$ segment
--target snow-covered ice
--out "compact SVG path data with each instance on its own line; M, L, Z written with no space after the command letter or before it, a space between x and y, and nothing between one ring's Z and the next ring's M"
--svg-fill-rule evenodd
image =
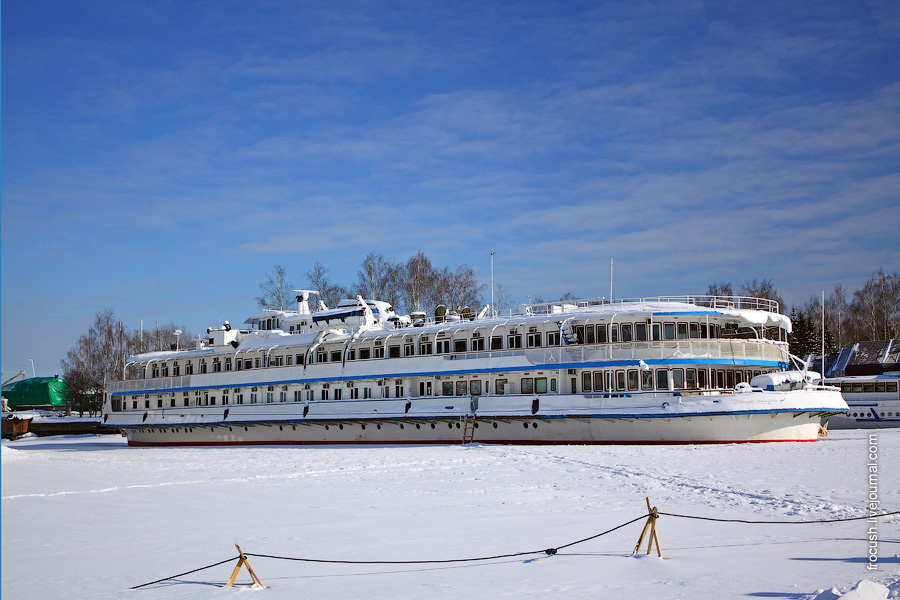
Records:
M644 523L643 519L607 535L560 550L555 556L539 554L480 562L421 565L336 565L250 557L250 563L267 588L252 591L246 569L238 577L239 588L224 587L237 561L134 591L127 588L237 556L235 542L248 553L352 561L456 559L531 551L560 546L601 532L646 513L645 495L663 512L750 520L805 520L845 518L865 514L869 493L869 431L845 430L814 443L672 446L494 446L484 445L337 447L129 448L120 436L27 437L2 444L2 598L224 598L257 593L259 598L613 598L780 598L800 600L886 597L900 594L900 517L878 520L877 570L870 570L867 521L809 525L759 525L709 522L661 516L657 525L664 558L631 554ZM900 510L900 431L877 431L878 497L882 511Z

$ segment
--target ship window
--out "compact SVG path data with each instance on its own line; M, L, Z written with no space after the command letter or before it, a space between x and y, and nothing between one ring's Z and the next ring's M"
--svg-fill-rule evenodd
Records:
M636 323L634 331L636 341L648 341L647 332L647 323Z
M402 384L402 380L396 380L395 383L395 391L396 397L403 397L405 394L404 387Z
M453 349L454 353L462 353L466 352L467 341L464 339L453 340Z
M330 361L333 362L341 362L341 351L331 351L330 356Z
M686 387L690 389L697 389L697 373L696 369L687 369L685 372Z
M399 345L395 345L393 346L389 346L388 353L388 357L391 358L399 358L400 356L400 347Z
M890 393L895 393L898 391L898 387L896 382L887 382L886 385L886 391Z
M421 343L419 348L420 354L421 355L431 355L432 353L432 345L429 341L429 343Z
M551 378L550 381L550 391L552 392L556 392L557 390L557 382L556 378Z
M484 351L485 343L484 338L480 337L474 337L471 341L471 351ZM479 334L474 334L477 335Z
M203 374L207 373L207 366L205 361L206 360L201 358L199 361L199 374Z
M885 392L885 383L883 382L877 382L875 385L875 391L878 392Z
M479 380L472 380L470 383L470 391L471 395L477 396L482 394L482 382Z
M691 339L699 339L700 337L699 327L699 323L689 323L689 335Z
M232 361L231 357L226 357L225 362L225 371L231 371L232 369Z
M634 369L629 369L627 372L627 378L628 390L633 391L638 389L639 379L638 374L638 370Z
M253 361L250 359L244 361L244 369L249 370L253 368Z
M595 330L593 325L585 326L585 344L595 344Z
M431 396L432 392L432 384L431 380L426 382L419 382L419 396Z
M675 339L675 323L664 323L664 340L671 340Z
M438 354L445 354L449 353L449 340L439 340L435 342L436 348L435 352Z
M168 377L168 365L164 363L162 366L161 372L161 376L164 377Z
M415 354L414 347L414 343L408 343L404 344L404 351L403 355L407 357L416 355Z
M360 359L363 360L369 359L371 356L371 349L367 347L362 347L359 351L360 355Z
M677 339L688 339L688 323L677 323Z
M442 382L442 396L453 396L453 383L448 381L444 381L446 382Z
M491 336L491 342L490 346L491 350L503 350L502 336Z
M547 338L547 346L560 346L560 334L559 330L554 332L549 332L546 334Z
M505 394L507 379L496 379L495 382L495 393L498 395L503 395Z
M607 325L603 324L597 326L597 339L598 343L607 343Z
M518 349L522 347L522 339L521 335L512 335L508 336L507 348L511 349Z
M175 407L176 401L176 400L174 397L170 399L170 407Z
M456 381L456 396L462 396L467 395L468 386L466 381Z
M330 389L322 389L321 392L321 400L329 400Z
M661 334L661 325L658 323L652 323L651 326L651 340L655 341L659 341L662 339Z
M323 363L327 361L327 354L325 350L318 350L316 356L316 362L319 363Z
M616 373L616 378L617 390L622 391L626 390L626 384L625 371L619 370Z
M735 384L734 371L728 370L726 373L726 388L733 388ZM681 387L676 382L676 388Z
M707 371L704 369L699 369L697 372L697 387L700 389L705 389L707 386Z
M374 352L373 356L375 359L379 359L384 358L384 347L382 346L377 346L374 348Z
M541 347L541 333L537 332L538 333L528 333L526 341L527 341L527 347L532 348L537 347Z
M675 389L680 389L684 388L684 369L674 369L672 370L674 385ZM733 388L733 385L728 386Z
M575 336L576 342L578 344L583 344L585 339L584 329L586 328L582 325L578 325L573 328Z
M253 404L257 403L258 395L256 392L251 392L250 397L250 403Z
M717 387L720 389L725 388L726 385L725 372L724 370L717 370L716 374L717 380Z
M623 323L620 325L621 341L624 342L628 342L633 341L633 325L630 323Z
M260 368L261 364L261 359L258 357L257 356L254 360L254 364L255 368Z
M645 391L653 390L654 379L653 376L653 372L649 370L641 371L641 389Z
M337 400L341 400L342 398L342 388L336 388L334 391L334 399Z
M292 365L293 356L291 355L286 355L285 358L285 364L289 366ZM231 370L227 367L229 367L228 363L226 363L226 370Z
M533 378L522 378L520 382L521 388L521 394L530 394L534 392L533 383Z
M595 371L593 374L593 390L598 392L603 390L603 371Z
M866 393L870 393L874 392L874 384L872 383L864 383L863 386L863 391Z
M611 343L615 343L619 341L619 329L618 325L612 324L608 326L609 334L609 340Z
M283 366L283 356L279 355L278 355L274 357L274 366Z
M656 388L659 390L668 390L668 373L666 369L656 369Z
M853 383L852 386L852 392L855 393L861 393L862 391L862 384L860 383Z
M534 391L538 394L543 394L547 393L547 378L543 377L539 378L535 378L535 387Z
M588 392L592 391L592 374L588 371L583 371L582 374L582 388L583 392Z
M700 338L703 339L708 339L709 335L708 336L708 331L707 324L701 322L700 327Z

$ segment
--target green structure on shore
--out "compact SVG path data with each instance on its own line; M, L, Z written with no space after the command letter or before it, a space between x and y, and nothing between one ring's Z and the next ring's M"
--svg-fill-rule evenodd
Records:
M65 380L56 377L35 377L7 384L2 386L2 396L7 402L9 410L32 409L65 409L68 390Z

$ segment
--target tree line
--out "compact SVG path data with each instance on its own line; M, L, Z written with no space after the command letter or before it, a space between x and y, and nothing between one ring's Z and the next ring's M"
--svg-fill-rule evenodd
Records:
M840 284L835 285L831 293L825 297L824 308L825 352L832 353L858 342L900 338L900 276L897 272L887 273L881 268L874 272L862 288L849 292ZM801 357L811 354L820 354L822 349L823 307L821 295L813 294L804 304L792 306L789 313L785 312L786 306L771 280L764 279L760 282L754 279L738 288L736 295L770 299L778 302L782 312L789 315L794 326L789 339L791 353ZM731 283L712 283L706 292L711 295L733 296Z
M420 251L404 262L393 262L380 255L373 253L367 255L360 266L355 281L347 285L332 282L327 268L317 261L305 275L305 287L319 292L321 301L330 307L336 306L340 299L357 296L390 302L398 313L406 313L430 310L439 305L443 305L455 310L468 306L474 308L482 304L482 295L488 286L479 284L474 270L466 265L451 267L436 267L424 253ZM291 307L295 294L290 292L295 287L287 277L285 267L276 264L260 285L261 295L255 298L260 309L283 309ZM504 288L500 285L500 292L508 296Z
M97 313L92 324L86 333L80 336L61 362L63 377L67 384L69 407L82 413L87 412L92 415L98 410L109 381L122 380L127 357L145 352L169 350L192 343L192 334L172 323L161 325L157 324L145 331L142 327L136 330L130 329L119 320L112 310L106 309Z

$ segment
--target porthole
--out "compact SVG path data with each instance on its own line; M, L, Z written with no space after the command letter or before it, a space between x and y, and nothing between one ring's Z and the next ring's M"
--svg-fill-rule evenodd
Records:
M233 431L232 427L229 427L229 430L230 432Z
M247 431L248 431L248 429L245 425L244 430Z
M296 431L296 425L292 425L292 430Z
M365 424L361 424L361 429L364 430L366 429L366 425Z
M475 428L478 428L479 426L480 425L476 422L474 425Z
M448 423L448 428L452 429L453 426L452 423Z
M282 431L283 431L283 426L279 425L279 430Z
M377 424L376 426L379 431L382 427L381 424Z
M537 428L538 427L538 423L537 422L533 422L532 425L533 428Z
M404 429L404 424L401 423L400 425L400 429Z
M421 427L421 425L417 423L416 426L417 429L420 429Z
M886 413L882 412L879 414L883 417L886 415L884 414Z
M343 424L339 424L339 429L342 430L343 430L344 427Z
M325 429L326 431L329 430L329 425L325 425Z
M433 422L431 425L432 430L433 429L437 428L436 427L436 426Z
M456 426L458 429L461 428L460 422L459 424L457 421Z
M498 428L498 423L494 422L493 424L493 428Z

